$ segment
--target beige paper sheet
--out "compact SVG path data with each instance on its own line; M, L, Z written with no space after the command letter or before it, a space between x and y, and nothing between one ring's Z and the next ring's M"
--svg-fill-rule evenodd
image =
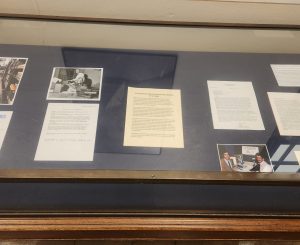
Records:
M180 90L161 89L139 88L135 88L129 87L128 90L126 116L124 142L124 146L156 147L180 148L184 148L181 102L181 95Z

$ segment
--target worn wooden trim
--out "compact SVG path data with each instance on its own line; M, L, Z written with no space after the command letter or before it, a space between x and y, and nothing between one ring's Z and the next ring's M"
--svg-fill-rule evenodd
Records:
M290 219L242 218L182 218L178 217L172 218L148 217L87 217L83 218L77 217L59 217L45 218L42 217L38 218L0 218L0 239L121 239L125 240L144 239L170 239L174 240L178 239L182 240L187 239L221 239L250 240L254 239L275 240L300 240L300 219Z
M173 171L161 170L153 171L149 170L145 171L133 170L135 171L123 170L108 170L90 169L92 170L74 169L0 169L0 182L46 182L50 183L55 182L74 182L78 183L83 182L139 182L162 183L191 183L214 184L236 184L241 185L245 184L258 185L300 185L299 173L254 173L224 172L213 172L191 171Z
M291 30L300 30L300 24L275 24L267 23L269 24L253 23L246 23L238 22L234 23L228 22L208 22L200 21L202 22L180 21L154 20L140 19L121 19L111 18L89 17L67 16L60 16L36 14L27 14L5 13L0 13L0 18L23 20L48 21L57 21L80 22L106 24L131 25L141 25L162 26L185 27L193 27L226 28L239 28L274 29L278 29L282 30L286 29Z
M209 1L220 2L237 3L248 3L253 4L253 3L265 5L289 5L293 6L295 5L299 5L300 3L292 2L287 2L281 1L275 2L277 1L271 1L267 2L262 0L198 0L200 1Z

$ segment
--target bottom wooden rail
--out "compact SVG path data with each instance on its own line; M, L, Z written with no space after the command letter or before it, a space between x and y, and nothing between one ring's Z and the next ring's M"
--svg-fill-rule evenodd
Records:
M0 218L0 239L110 239L135 240L139 239L144 240L189 240L193 239L252 240L300 240L300 219L286 218L222 218L218 217L214 218L208 218L190 217L186 218L178 217L97 217L47 217L15 218Z

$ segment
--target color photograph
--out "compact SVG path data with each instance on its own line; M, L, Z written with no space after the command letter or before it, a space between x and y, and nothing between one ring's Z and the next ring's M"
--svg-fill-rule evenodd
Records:
M1 87L0 94L0 105L12 105L14 101L19 86L25 69L28 58L2 57L0 57L0 83Z
M226 171L247 172L274 172L271 160L270 159L267 147L265 144L217 144L218 151L221 171Z

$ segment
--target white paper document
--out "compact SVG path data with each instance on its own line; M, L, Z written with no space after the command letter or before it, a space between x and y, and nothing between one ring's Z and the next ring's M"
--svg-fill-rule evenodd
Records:
M0 111L0 150L2 147L2 145L8 128L13 112L11 111Z
M275 77L279 86L294 87L300 87L300 65L295 65L279 64L281 65L275 64L271 64L271 67L273 71Z
M251 155L253 156L259 152L259 147L255 146L242 146L242 154L247 155Z
M222 129L245 130L265 130L263 123L257 102L256 96L253 87L252 82L236 81L214 81L208 80L208 86L211 110L213 121L214 129Z
M135 88L129 87L128 90L124 140L124 146L158 147L180 148L184 147L182 122L181 99L180 90L159 89L139 88Z
M291 136L300 136L300 94L296 93L288 93L272 92L268 92L268 94L271 105L276 122L280 133L280 135Z
M43 125L34 161L93 161L96 130L99 105L97 104L62 103L49 103Z
M294 152L298 161L298 162L300 166L300 151L296 151Z

